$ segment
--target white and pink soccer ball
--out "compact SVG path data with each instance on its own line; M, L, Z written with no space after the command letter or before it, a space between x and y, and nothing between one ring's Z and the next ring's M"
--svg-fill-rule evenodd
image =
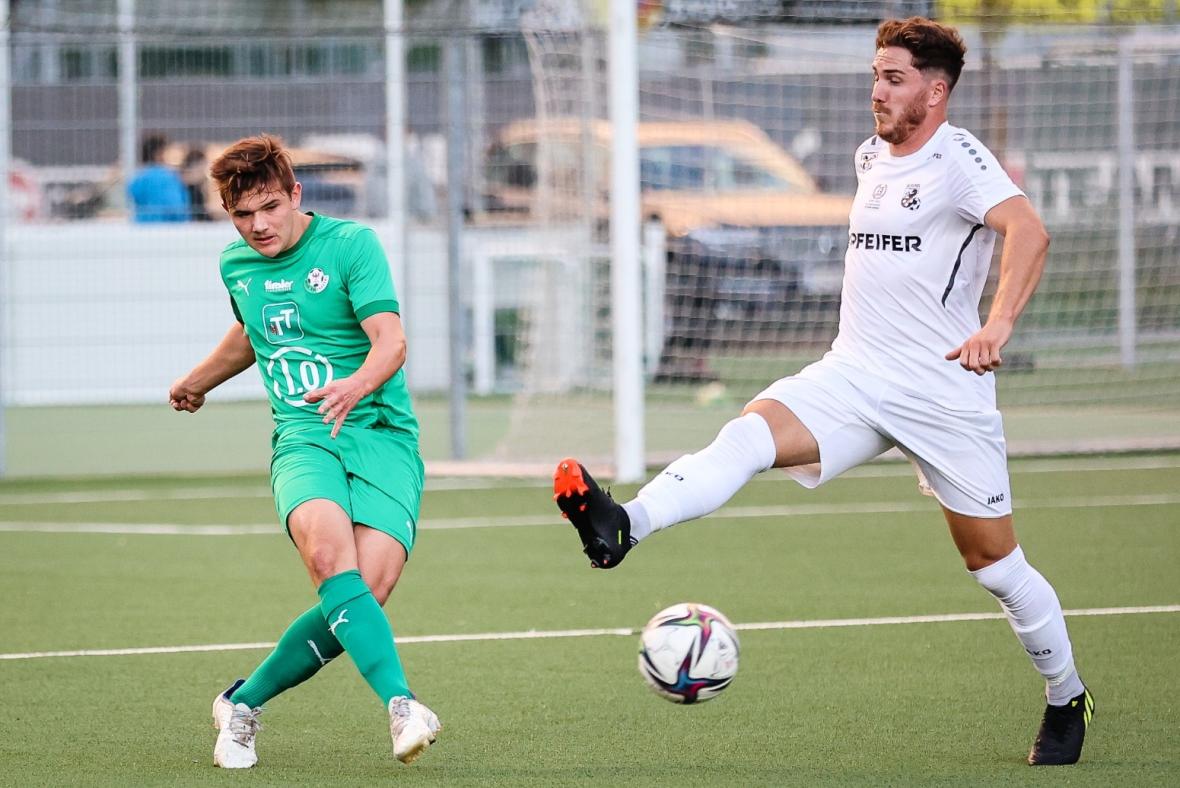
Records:
M707 605L696 603L679 603L657 613L642 630L638 662L639 671L654 692L669 701L685 704L698 703L714 698L732 683L738 669L739 655L739 641L733 624L719 611Z

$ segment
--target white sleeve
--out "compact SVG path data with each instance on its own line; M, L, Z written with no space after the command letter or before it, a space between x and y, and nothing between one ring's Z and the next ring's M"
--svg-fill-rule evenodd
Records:
M854 171L858 181L862 180L865 174L871 170L872 166L879 154L879 150L872 143L874 138L871 137L860 144L854 153L853 160Z
M1025 194L1012 181L991 152L976 140L969 136L951 142L948 156L952 173L952 199L958 213L967 220L977 224L983 224L987 211L1011 197Z

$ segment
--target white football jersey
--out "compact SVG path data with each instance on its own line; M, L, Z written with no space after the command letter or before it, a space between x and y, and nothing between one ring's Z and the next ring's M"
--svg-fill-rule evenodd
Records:
M994 375L977 376L944 356L980 328L979 305L997 234L983 223L989 209L1020 192L993 156L969 131L943 123L921 149L907 156L892 156L889 145L874 135L856 150L855 163L858 187L851 211L838 333L828 357L877 375L899 386L937 400L947 408L995 408Z

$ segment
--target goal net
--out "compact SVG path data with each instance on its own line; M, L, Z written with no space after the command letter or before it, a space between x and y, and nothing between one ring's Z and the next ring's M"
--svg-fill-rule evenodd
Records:
M669 4L639 44L640 157L643 215L660 219L658 233L645 233L645 332L632 338L645 353L647 460L656 465L702 444L768 382L797 370L824 354L836 332L848 212L856 182L851 152L873 131L868 104L874 23L825 25L773 11L694 17L688 4ZM968 64L951 102L951 123L969 128L988 145L1040 212L1054 240L1043 279L1008 348L997 382L1012 453L1149 449L1180 446L1180 136L1177 27L1161 24L1133 29L1096 24L1108 20L1045 16L972 17L972 4L960 3L945 10L968 40ZM551 228L571 224L568 236L589 239L567 262L579 279L531 280L532 303L512 327L520 353L513 407L525 432L554 428L554 442L605 460L610 457L609 296L597 232L603 218L608 126L602 127L601 64L583 6L573 0L537 5L562 11L525 24L536 105L534 221ZM554 386L564 367L541 352L546 342L561 356L593 336L594 345L575 354L586 362ZM999 270L998 250L980 312L986 316ZM556 297L554 289L577 281L581 300ZM522 452L516 432L501 452Z
M233 319L216 268L217 253L236 237L201 169L232 140L264 129L282 135L293 149L305 208L373 226L388 250L410 343L406 374L422 424L423 456L435 470L539 473L569 453L606 472L616 456L613 362L637 352L643 357L645 461L654 467L706 443L765 385L821 357L836 334L856 146L873 132L868 98L876 23L885 16L931 15L959 26L968 44L967 67L950 101L950 122L970 129L986 143L1043 216L1053 240L1042 282L1017 327L996 382L1012 453L1180 448L1180 26L1175 2L940 0L638 0L637 85L611 85L609 0L483 0L467 3L407 3L405 20L387 26L381 3L297 3L279 25L260 7L211 0L179 15L174 4L15 3L9 19L9 157L0 289L0 435L11 475L266 470L270 423L254 370L220 388L195 419L173 415L163 403L170 383L208 353ZM641 324L616 347L612 325L610 96L620 89L637 92L641 233ZM156 133L169 139L162 163L182 175L194 209L186 222L136 222L125 189L139 168L140 145ZM459 304L450 304L447 259L459 248ZM448 224L448 182L462 184L462 216ZM464 430L467 464L450 466L452 429ZM448 179L448 141L463 138L462 170ZM389 186L399 155L407 190L400 200ZM461 113L448 106L449 84L466 91ZM393 124L390 101L405 102L404 129ZM465 392L466 422L451 417L460 387ZM995 263L980 311L990 306L998 267ZM404 54L404 79L387 58ZM463 363L450 364L453 335ZM466 71L448 81L450 62Z

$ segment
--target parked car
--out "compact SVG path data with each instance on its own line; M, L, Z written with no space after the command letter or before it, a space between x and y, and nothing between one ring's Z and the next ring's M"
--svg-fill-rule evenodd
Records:
M639 123L638 130L642 214L662 221L667 233L666 337L657 380L697 380L710 378L706 359L713 346L758 343L763 346L815 339L799 335L801 324L824 314L835 317L852 196L825 193L801 164L754 125L738 119ZM504 126L486 154L482 216L520 221L573 221L592 211L597 225L605 225L608 217L610 125L565 118L542 122L523 121ZM582 172L593 172L593 184L583 183Z

